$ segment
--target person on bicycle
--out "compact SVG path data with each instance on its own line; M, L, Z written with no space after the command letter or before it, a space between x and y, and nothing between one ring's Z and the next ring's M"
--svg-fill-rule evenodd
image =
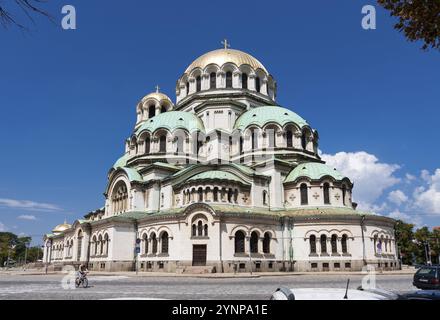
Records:
M79 271L78 269L79 274L81 277L85 277L86 276L88 272L87 267L83 264L82 263L79 267Z

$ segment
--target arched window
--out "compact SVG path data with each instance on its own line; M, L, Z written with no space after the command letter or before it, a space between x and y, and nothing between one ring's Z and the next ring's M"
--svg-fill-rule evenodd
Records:
M270 245L271 237L269 232L267 232L264 234L263 245L263 253L267 254L270 253Z
M261 88L261 82L259 77L256 77L255 82L255 87L257 92L260 92Z
M149 242L148 244L148 238L147 234L144 234L143 236L144 250L144 254L148 254L149 244L148 246Z
M330 199L329 190L330 188L329 183L324 183L323 190L324 204L330 204Z
M161 238L161 253L168 253L169 245L168 238L168 234L167 232L163 232Z
M377 243L378 237L376 234L374 237L374 253L377 254Z
M242 88L244 89L248 89L248 75L245 73L243 73L242 76Z
M115 213L119 213L124 212L127 210L128 206L128 193L126 185L124 181L118 181L113 190L112 198L112 202L113 212Z
M258 148L258 131L256 129L252 129L254 130L251 130L251 138L252 146L252 150L257 150Z
M100 234L98 241L99 241L100 249L99 247L100 251L99 249L99 255L102 255L103 253L103 248L104 248L103 244L103 240L101 235Z
M288 148L292 148L293 146L293 135L291 130L287 130L286 135L287 142L287 146Z
M341 241L342 251L343 253L347 253L348 252L347 245L347 236L345 233L342 237Z
M272 148L272 149L276 147L276 130L273 128L268 128L266 134L266 136L268 140L267 142L268 148Z
M203 202L203 189L200 187L198 190L198 202Z
M315 235L311 235L309 240L310 242L310 252L311 254L315 254L316 252L316 237Z
M155 233L154 232L151 236L152 242L152 253L155 254L157 253L157 249L159 249L157 247L158 243L157 238Z
M232 203L233 192L232 189L229 189L228 192L228 202L231 203Z
M208 226L206 223L204 226L204 236L207 237L208 235Z
M155 105L149 105L148 111L149 117L150 118L154 117L155 115L156 110Z
M93 255L97 255L98 249L98 244L96 236L94 236L92 241L94 245L93 248Z
M202 77L198 76L196 78L196 92L202 91L201 90L201 78Z
M243 152L243 145L244 143L243 138L244 137L240 136L239 143L239 153L242 154Z
M344 184L342 187L342 197L343 205L347 204L346 203L346 199L345 201L346 195L346 187Z
M255 231L251 233L250 245L250 249L251 253L258 253L258 244L259 238L257 232L256 233Z
M243 231L237 231L235 234L234 244L235 246L235 253L244 253L245 251L245 233L244 235Z
M197 228L195 224L193 224L192 227L192 235L194 238L197 234Z
M227 73L226 71L226 88L232 88L232 72L228 71Z
M307 144L307 136L305 130L302 134L301 139L301 143L302 149L306 150Z
M218 202L218 189L216 186L213 190L213 200L214 202Z
M301 183L300 189L301 201L301 205L307 205L308 203L308 189L306 184L304 182L302 185Z
M190 85L189 87L189 82L186 82L186 95L190 94L189 93Z
M203 236L203 225L202 221L199 221L197 225L198 236L201 236L199 237Z
M268 201L267 196L267 192L268 191L264 190L262 195L263 197L263 205L267 205L268 202L267 199Z
M166 137L165 135L161 135L159 139L159 152L164 153L166 153Z
M82 245L83 235L82 230L79 230L77 238L77 261L81 261L82 249Z
M104 254L107 255L108 255L109 243L109 238L108 234L105 234L104 239L104 244L105 242L104 249Z
M336 236L335 234L331 236L331 243L332 253L337 253L337 234Z
M151 145L150 141L150 137L146 137L144 144L145 142L145 154L149 154L150 152L150 145Z
M327 253L327 239L326 235L321 235L320 239L321 249L321 253Z
M176 153L179 154L183 154L184 152L184 140L185 138L183 134L178 134L176 138Z
M214 72L210 73L210 89L216 89L216 74L217 73Z
M238 189L235 189L234 194L234 203L238 203L238 192L239 194Z

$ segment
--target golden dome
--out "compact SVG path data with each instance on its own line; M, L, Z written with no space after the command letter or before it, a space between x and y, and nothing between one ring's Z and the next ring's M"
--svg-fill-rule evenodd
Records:
M144 101L148 99L155 99L160 102L160 101L165 100L170 102L171 103L172 103L171 99L166 95L162 93L158 92L154 92L147 95L143 98L142 97L142 101Z
M54 233L59 233L63 232L68 229L71 228L71 225L65 222L64 223L56 226L52 231Z
M211 51L201 56L194 61L185 71L185 73L190 73L193 69L198 68L204 69L207 66L211 64L215 64L220 67L226 63L233 63L238 66L245 65L250 65L254 69L261 69L268 73L266 69L257 59L246 53L238 50L230 49L219 49L217 50Z

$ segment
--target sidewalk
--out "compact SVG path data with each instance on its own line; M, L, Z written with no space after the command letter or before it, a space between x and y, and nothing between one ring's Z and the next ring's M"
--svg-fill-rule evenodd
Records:
M237 273L215 273L193 274L183 274L160 272L135 272L110 272L90 271L88 276L116 276L139 277L179 277L216 278L220 279L225 278L254 278L267 277L290 276L297 276L306 275L310 276L331 275L364 275L367 273L359 271L347 272L341 271L337 272L333 271L323 272L255 272L251 274L243 272ZM27 271L19 270L0 270L0 276L9 275L46 275L45 270L25 270ZM377 271L376 275L413 275L417 271L413 268L407 268L407 269L392 271ZM57 275L66 274L66 272L59 271L53 272L47 272L47 275Z

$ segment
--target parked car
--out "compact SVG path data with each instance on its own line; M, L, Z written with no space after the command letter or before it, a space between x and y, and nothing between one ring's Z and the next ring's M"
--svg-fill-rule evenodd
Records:
M398 300L401 296L388 291L378 289L368 290L360 288L356 289L330 288L297 288L293 289L283 288L279 288L271 295L271 300Z
M419 289L423 289L440 290L440 265L426 265L419 268L418 270L414 275L413 281L413 285Z
M401 296L401 299L408 300L423 300L436 301L440 301L440 290L418 290L418 291L407 293Z

